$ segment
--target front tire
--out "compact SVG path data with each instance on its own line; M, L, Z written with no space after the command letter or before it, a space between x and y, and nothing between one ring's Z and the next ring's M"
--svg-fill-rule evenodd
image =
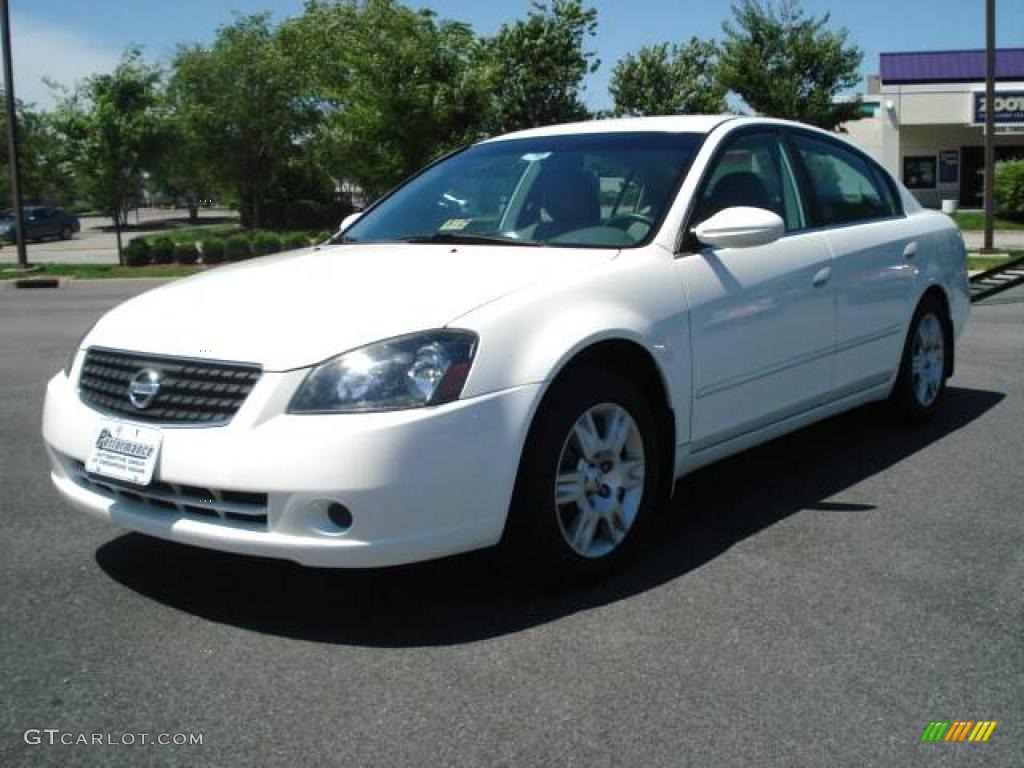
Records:
M941 302L933 296L927 296L922 300L914 314L905 344L900 370L890 401L904 417L912 421L925 421L933 415L940 405L945 392L947 363L952 352L945 309Z
M654 414L640 387L618 373L591 367L574 370L555 383L537 413L524 450L506 531L506 544L517 568L550 584L578 583L602 576L631 556L657 503L661 472L660 447Z

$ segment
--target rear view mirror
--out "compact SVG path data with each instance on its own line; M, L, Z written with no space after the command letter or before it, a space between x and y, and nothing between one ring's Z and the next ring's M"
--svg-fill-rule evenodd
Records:
M730 207L722 210L698 225L694 231L697 238L701 243L722 248L744 248L767 244L776 241L784 234L785 226L783 219L777 214L765 209L750 207Z

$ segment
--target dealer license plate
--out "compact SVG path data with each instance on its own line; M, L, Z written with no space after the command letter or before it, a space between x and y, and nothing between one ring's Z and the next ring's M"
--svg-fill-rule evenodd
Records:
M95 437L85 466L88 473L106 477L142 486L148 485L152 480L162 440L161 430L110 420L103 421Z

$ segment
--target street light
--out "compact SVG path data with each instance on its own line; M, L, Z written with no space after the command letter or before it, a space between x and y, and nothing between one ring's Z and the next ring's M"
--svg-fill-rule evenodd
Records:
M27 269L28 265L25 244L24 218L22 204L22 194L19 167L16 103L15 99L8 0L0 0L0 21L3 50L3 62L7 120L9 171L13 208L15 220L15 233L19 268Z

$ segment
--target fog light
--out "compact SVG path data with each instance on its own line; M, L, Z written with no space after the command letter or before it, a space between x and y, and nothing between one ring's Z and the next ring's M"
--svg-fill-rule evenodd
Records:
M335 502L331 502L327 508L326 514L331 523L339 529L343 531L351 527L353 520L353 516L347 507L342 504Z

